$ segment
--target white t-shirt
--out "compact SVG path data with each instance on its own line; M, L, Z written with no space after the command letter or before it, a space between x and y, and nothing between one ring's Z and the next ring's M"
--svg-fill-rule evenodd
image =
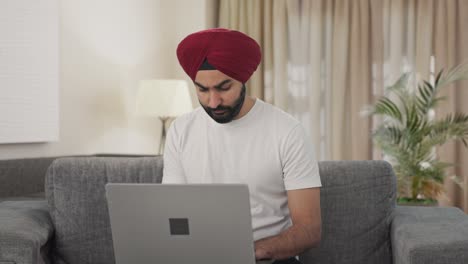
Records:
M207 114L203 108L199 107L192 112L179 117L173 123L168 132L164 154L164 160L163 183L245 183L249 186L252 221L254 240L276 235L291 226L286 190L300 189L321 186L317 162L314 156L312 147L301 124L295 119L283 111L256 98L254 106L246 115L239 119L225 124L220 124L216 122Z

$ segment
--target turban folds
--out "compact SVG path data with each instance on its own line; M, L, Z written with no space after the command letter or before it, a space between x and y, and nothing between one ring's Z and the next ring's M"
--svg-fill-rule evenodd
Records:
M205 60L211 65L221 72L243 83L247 81L256 70L261 60L261 51L257 42L245 34L238 31L218 28L203 30L189 35L180 42L177 48L177 56L180 64L186 73L194 80L198 71Z

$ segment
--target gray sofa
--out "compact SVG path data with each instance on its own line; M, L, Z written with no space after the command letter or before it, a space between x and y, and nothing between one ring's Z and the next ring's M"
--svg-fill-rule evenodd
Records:
M322 223L322 241L318 248L312 249L300 256L303 264L322 263L383 263L468 263L468 217L459 209L447 207L400 207L395 205L395 177L389 164L381 161L326 161L319 164L323 187L321 191ZM0 202L0 264L13 263L21 264L32 263L96 263L114 263L112 240L104 188L106 182L122 182L159 183L162 177L162 156L154 157L125 158L93 157L65 158L56 159L48 169L46 177L46 199L7 201Z

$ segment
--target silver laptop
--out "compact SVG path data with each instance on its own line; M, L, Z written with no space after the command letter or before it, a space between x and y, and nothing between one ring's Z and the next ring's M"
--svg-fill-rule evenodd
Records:
M116 264L143 263L168 263L181 264L190 263L217 264L221 263L244 264L254 264L255 260L248 187L241 184L197 184L193 185L153 184L118 184L110 183L105 186L112 232Z

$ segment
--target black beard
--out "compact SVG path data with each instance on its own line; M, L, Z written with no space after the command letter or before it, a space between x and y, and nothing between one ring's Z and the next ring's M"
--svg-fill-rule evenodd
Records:
M246 90L246 88L244 84L243 85L239 98L235 101L234 106L230 107L231 106L221 106L221 105L216 108L212 108L205 106L200 102L200 104L204 109L209 116L215 121L222 124L231 122L239 113L242 107L245 100ZM222 116L216 116L213 112L217 110L224 110L227 112Z

